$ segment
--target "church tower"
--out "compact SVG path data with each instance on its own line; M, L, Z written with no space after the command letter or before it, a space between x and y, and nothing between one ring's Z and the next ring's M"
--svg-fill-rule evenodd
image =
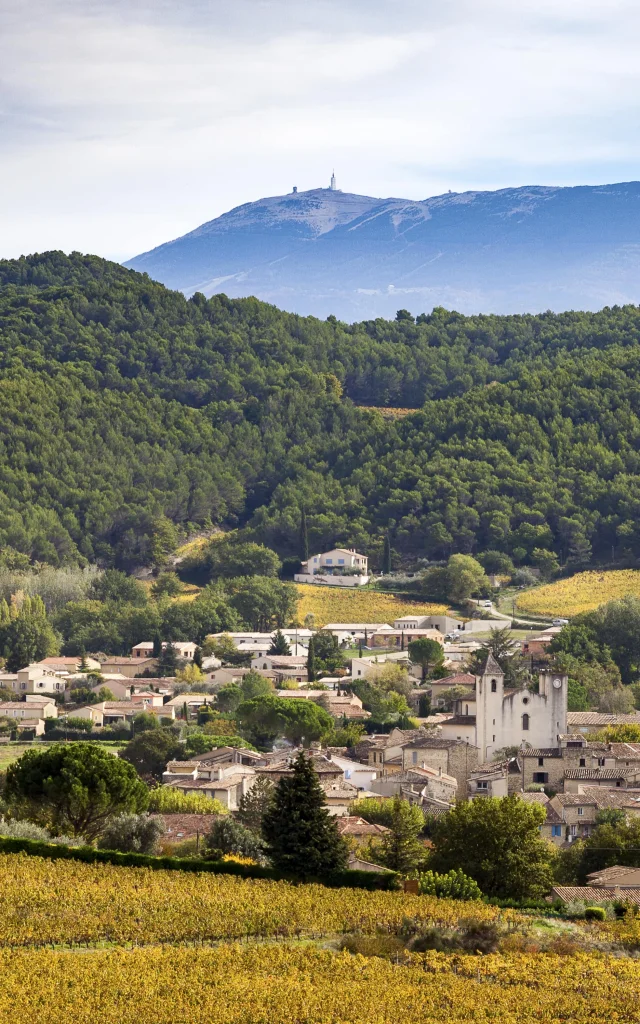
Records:
M330 181L330 190L334 191L338 190L337 189L335 174L335 170L333 170L332 173Z

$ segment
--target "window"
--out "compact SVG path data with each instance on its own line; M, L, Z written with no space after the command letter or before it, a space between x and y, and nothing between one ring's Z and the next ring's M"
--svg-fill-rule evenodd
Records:
M539 757L538 760L538 766L542 767L544 764L544 759L543 757Z
M340 565L344 565L344 559L338 559L338 564Z
M605 759L603 758L598 758L597 761L599 767L604 767L605 763Z
M616 787L621 787L621 783L622 784L620 779L619 779L617 780L616 781Z
M332 565L333 563L333 559L331 558L326 558L326 564L328 565Z
M418 754L417 756L417 751L413 751L412 754L412 761L413 765L417 765L417 760Z
M583 807L579 807L578 806L577 811L578 816L583 816L584 812L584 808Z
M561 837L562 832L561 825L557 824L558 825L552 825L552 836L557 837Z
M524 697L522 703L524 704L522 705L527 705L529 701L529 699L528 697Z
M265 661L265 663L263 663L263 670L267 670L268 669L268 665Z
M469 707L467 703L465 706L465 715L468 716L469 714Z
M583 757L579 759L579 766L582 767L586 767L586 759Z
M492 680L491 681L491 692L496 692L497 690L497 683L495 679L494 679Z
M532 779L533 783L540 784L544 784L548 783L548 773L542 772L533 772Z
M487 790L488 788L488 782L486 781L477 781L477 789L482 790Z
M522 715L522 730L524 731L528 731L529 729L529 715L526 713Z

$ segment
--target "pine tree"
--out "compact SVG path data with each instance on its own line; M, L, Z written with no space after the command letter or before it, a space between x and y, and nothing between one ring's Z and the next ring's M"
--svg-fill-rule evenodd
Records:
M309 558L308 532L307 528L306 511L303 505L301 509L300 522L300 555L301 561L307 562Z
M316 677L315 666L315 654L313 638L311 638L309 642L307 661L307 668L308 682L314 682Z
M391 555L391 547L389 533L387 532L384 537L383 560L382 570L384 574L388 574L392 572Z
M290 647L283 633L278 629L272 636L272 642L268 652L269 655L289 656L292 653Z
M276 868L301 879L320 878L345 868L348 860L347 846L339 833L335 819L330 816L326 807L326 799L311 759L301 751L293 764L293 773L281 778L276 787L273 800L263 819L262 832L270 859Z

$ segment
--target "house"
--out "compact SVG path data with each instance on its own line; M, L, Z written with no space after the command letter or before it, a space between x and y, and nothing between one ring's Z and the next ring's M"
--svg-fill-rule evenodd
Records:
M275 677L278 681L289 679L299 682L306 682L308 678L307 669L307 657L298 655L263 655L252 660L251 665L252 670L266 671L275 673Z
M333 549L324 553L311 556L307 561L302 561L302 571L306 574L311 574L337 569L357 569L360 575L365 576L368 572L368 558L352 549Z
M156 708L163 707L164 703L163 697L161 694L148 690L135 691L129 695L129 701L134 704L142 705L144 710L148 710L151 707Z
M365 763L376 769L378 775L392 772L401 771L403 766L402 759L404 745L417 738L427 736L426 732L422 729L403 730L399 728L393 728L389 734L375 734L365 737L359 741L355 748L357 757Z
M585 734L596 732L609 726L631 724L640 725L640 710L626 714L607 714L596 712L567 712L567 726L568 730Z
M378 778L371 782L371 792L386 798L401 796L418 803L431 802L449 807L454 803L458 786L456 778L443 772L441 768L435 769L427 767L416 767Z
M187 660L193 660L197 645L191 642L175 641L162 641L162 647L163 651L171 643L180 658ZM130 656L134 659L147 659L153 657L154 644L150 641L142 642L132 647Z
M23 696L30 695L42 696L47 695L62 697L66 687L66 673L44 666L40 663L33 663L22 669L12 678L6 677L2 684Z
M169 786L185 794L198 793L218 801L229 811L237 810L243 796L247 794L256 778L243 773L235 772L226 775L222 768L218 777L193 779L188 777L170 782Z
M324 792L328 811L331 816L344 816L349 815L350 807L363 795L355 786L343 779L341 780L322 783L322 788Z
M246 652L252 654L267 653L273 644L273 633L256 632L234 632L211 634L206 639L214 642L219 641L223 638L230 638L238 651ZM302 628L288 627L280 630L290 646L299 645L307 650L310 638L315 634L313 630Z
M506 759L498 762L490 762L478 765L469 775L467 783L467 794L470 799L479 798L503 797L520 787L520 769L515 759ZM511 791L509 784L511 778L515 779Z
M276 695L283 699L308 699L317 703L336 719L345 718L351 720L363 720L370 717L370 712L364 710L361 699L353 694L339 694L335 692L303 688L294 690L279 690Z
M440 707L444 705L447 692L456 687L469 687L469 693L472 697L475 706L475 692L476 678L472 674L459 672L432 681L427 684L431 695L431 701L432 707Z
M408 615L394 620L394 628L406 631L416 629L433 629L439 632L443 636L450 634L463 629L464 625L464 621L447 615L432 615L424 616L418 615L414 616Z
M390 625L386 623L330 623L322 627L324 632L329 632L336 636L340 644L349 643L356 645L360 641L367 643L370 636L377 631L383 628L390 629Z
M389 662L399 663L410 672L415 671L409 660L409 656L407 651L397 651L399 652L384 653L353 658L351 661L351 676L353 679L364 678L370 670Z
M73 712L73 717L85 718L91 721L93 725L99 728L112 725L121 725L130 721L136 715L144 711L156 715L161 718L175 719L175 708L168 705L156 706L146 703L136 703L132 701L104 701L84 707Z
M552 830L551 839L557 845L563 845L589 836L594 826L599 809L597 800L591 795L564 792L557 794L549 800L549 806L556 815L557 820L552 823Z
M463 797L467 792L467 783L473 771L477 768L479 761L479 749L466 741L436 736L423 731L402 745L402 767L404 771L414 768L428 768L438 770L456 779L459 794Z
M277 782L282 778L292 776L293 772L292 763L298 751L291 750L275 754L270 758L263 758L267 763L255 767L258 774ZM323 754L315 752L311 754L313 766L319 777L322 786L332 783L345 781L343 769Z
M0 718L10 718L15 720L20 723L30 720L34 720L58 717L58 708L54 701L45 698L21 702L16 701L0 702Z
M196 718L198 714L199 708L206 704L213 706L215 698L212 694L200 693L184 693L172 698L164 704L164 708L173 709L175 714L180 718L184 718L184 710L186 705L188 719Z
M59 655L45 658L36 664L57 672L66 673L73 675L81 670L82 660L81 656L65 656ZM101 664L95 657L85 656L85 669L92 671L100 670Z
M149 657L142 658L138 658L122 656L111 656L102 662L101 669L103 675L111 673L128 678L134 678L147 671L157 671L157 660Z
M567 769L564 774L564 793L579 793L583 787L630 788L637 788L640 784L640 767L634 768L589 768Z
M335 764L342 770L344 779L361 791L369 791L373 780L377 777L377 771L368 765L329 751L329 755L331 762Z
M444 636L437 630L429 627L419 628L400 629L393 627L382 627L372 633L369 639L369 646L373 648L378 647L394 647L401 650L408 648L408 644L414 640L426 638L434 640L444 646Z
M117 701L129 701L133 694L139 694L143 692L152 692L154 698L170 696L172 690L169 684L176 681L174 680L163 678L147 678L135 681L127 677L118 678L103 675L103 681L91 688L93 693L98 693L104 688L108 689Z

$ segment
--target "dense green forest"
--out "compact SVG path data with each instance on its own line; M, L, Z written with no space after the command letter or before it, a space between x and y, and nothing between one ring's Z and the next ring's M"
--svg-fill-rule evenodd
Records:
M525 563L535 550L554 550L563 560L640 553L640 309L630 306L589 313L466 317L441 309L415 319L401 312L395 322L379 320L350 325L287 314L254 299L185 297L100 258L54 252L0 263L0 561L18 566L25 557L57 565L84 559L126 568L159 560L190 525L244 526L248 537L273 546L282 556L297 555L300 508L305 507L311 548L349 542L376 555L388 528L396 552L438 559L457 551L503 550ZM416 408L409 416L392 421L360 405Z

